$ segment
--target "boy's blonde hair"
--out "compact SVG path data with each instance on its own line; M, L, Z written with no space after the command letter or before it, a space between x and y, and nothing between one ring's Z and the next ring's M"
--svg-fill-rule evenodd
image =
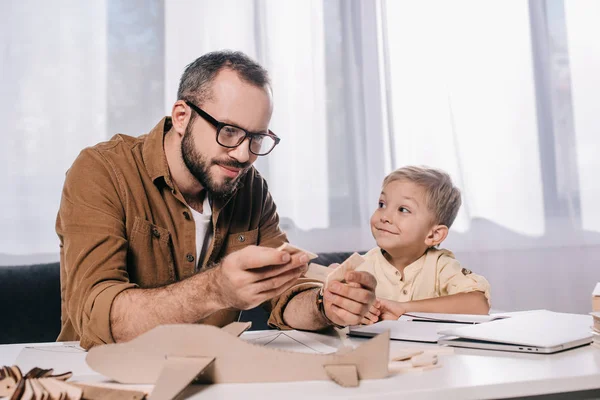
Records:
M434 214L435 224L441 224L450 228L456 217L461 205L461 194L459 189L453 185L451 178L448 174L440 170L422 166L405 166L394 171L385 177L382 187L385 188L386 185L393 181L404 180L412 182L424 188L426 192L426 201L428 209Z

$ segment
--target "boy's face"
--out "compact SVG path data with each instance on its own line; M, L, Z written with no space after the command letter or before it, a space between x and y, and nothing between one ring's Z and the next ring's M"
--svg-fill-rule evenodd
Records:
M424 188L412 182L405 180L399 180L388 183L383 189L379 199L378 207L371 218L371 229L378 246L389 253L395 253L401 250L408 253L425 251L429 246L425 242L434 224L434 215L428 208L426 204L426 192Z

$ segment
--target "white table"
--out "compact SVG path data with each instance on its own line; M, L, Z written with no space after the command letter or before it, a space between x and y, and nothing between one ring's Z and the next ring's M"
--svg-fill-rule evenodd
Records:
M385 379L361 381L358 388L343 388L330 381L320 381L280 383L193 385L184 394L190 398L207 399L226 399L237 398L252 399L283 398L287 400L335 398L344 399L398 399L402 398L419 399L477 399L519 397L585 391L585 398L600 397L600 349L590 345L551 355L515 353L455 348L454 353L440 356L441 367L427 371L405 373L391 376ZM75 380L91 382L104 381L104 377L92 372L84 362L85 352L77 350L76 342L66 343L0 345L0 365L13 365L23 348L32 347L55 354L56 358L49 356L46 362L50 362L57 372L73 370ZM341 339L337 336L307 333L308 337L330 346L338 346L342 340L355 344L368 339L348 338ZM425 344L391 341L392 350L399 348L433 346ZM25 370L32 368L31 361L21 356L20 367ZM571 393L569 397L577 398L576 393ZM149 390L149 386L139 386Z

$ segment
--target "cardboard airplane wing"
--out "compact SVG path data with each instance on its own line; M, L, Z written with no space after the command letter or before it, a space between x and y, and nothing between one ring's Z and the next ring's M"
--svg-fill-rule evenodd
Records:
M122 383L135 384L156 384L151 399L173 398L195 379L202 383L228 383L277 382L315 380L332 380L343 386L357 386L360 379L379 379L388 376L389 342L389 332L381 334L353 350L329 354L306 354L269 348L246 342L237 336L251 325L247 323L233 323L221 329L214 326L197 324L167 325L159 326L126 343L102 345L89 350L86 360L89 366L100 374Z

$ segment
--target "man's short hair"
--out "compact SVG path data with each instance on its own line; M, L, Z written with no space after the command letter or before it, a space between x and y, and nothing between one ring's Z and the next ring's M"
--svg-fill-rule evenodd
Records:
M198 58L186 67L181 77L177 95L179 100L186 100L194 102L196 105L201 107L203 103L211 99L212 93L212 82L219 71L225 68L231 69L236 72L241 80L257 87L265 88L270 86L270 80L267 70L244 53L239 51L222 50L208 53Z
M405 166L394 171L385 177L382 187L394 181L405 180L414 183L424 188L426 192L426 201L428 209L434 214L435 224L441 224L450 228L456 217L461 205L461 193L459 189L453 185L451 178L446 172L436 169L423 166Z

